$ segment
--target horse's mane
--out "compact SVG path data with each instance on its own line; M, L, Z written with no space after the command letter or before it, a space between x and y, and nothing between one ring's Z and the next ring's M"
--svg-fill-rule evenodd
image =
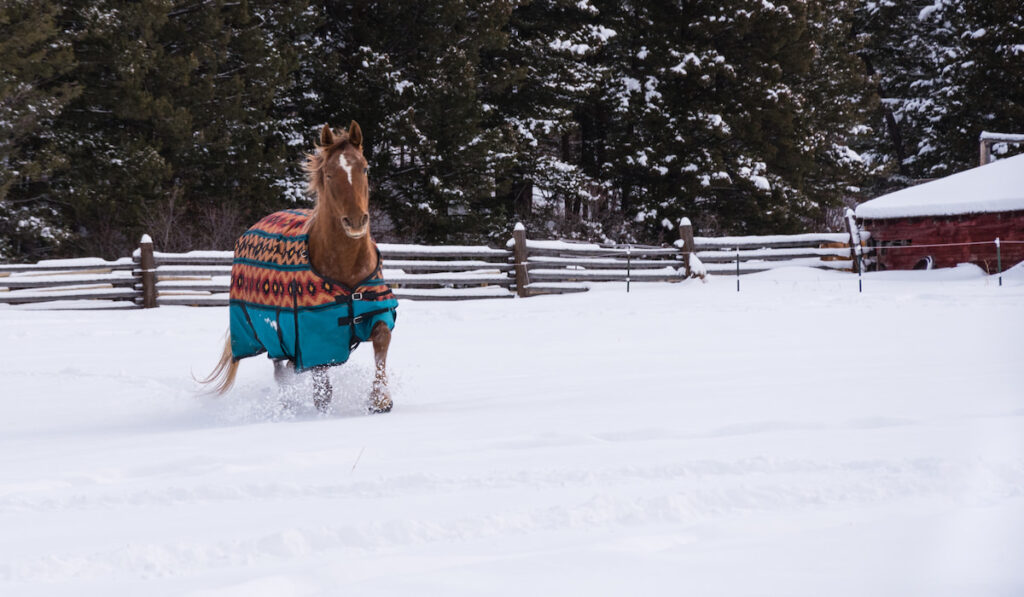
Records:
M323 169L329 156L349 144L349 136L347 131L342 133L334 132L334 143L323 146L316 144L314 153L306 154L304 168L308 175L308 186L307 191L310 195L317 196L325 189L325 179Z

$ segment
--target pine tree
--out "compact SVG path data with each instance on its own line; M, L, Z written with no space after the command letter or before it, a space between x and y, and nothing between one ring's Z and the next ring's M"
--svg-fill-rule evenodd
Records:
M847 148L856 127L846 119L860 108L849 109L838 99L820 103L829 93L841 91L859 106L866 100L855 92L857 83L840 48L846 48L841 23L817 22L827 13L818 6L811 15L805 2L779 4L738 0L728 3L639 4L599 3L603 25L617 33L600 59L605 66L601 93L584 128L598 129L597 142L605 157L591 160L609 178L624 216L638 224L637 234L648 240L672 240L679 216L688 215L706 233L721 232L744 233L796 230L822 218L822 208L837 202L844 189L856 180L856 159ZM842 81L823 83L820 69L841 66ZM815 174L826 167L839 178L831 183Z
M876 77L881 108L873 122L875 137L865 155L879 179L877 190L908 185L912 180L943 176L977 165L978 135L985 130L1007 132L1024 131L1024 85L1021 81L1024 40L1024 15L1018 1L1007 0L979 3L965 3L942 0L883 0L866 4L858 11L857 26L866 46L861 53L869 75Z
M174 166L169 195L183 199L182 213L200 223L186 243L229 249L237 235L258 218L297 199L296 184L301 181L300 158L309 146L296 140L307 127L295 119L289 119L285 99L292 90L293 74L298 68L299 53L292 45L295 38L305 34L301 15L307 7L305 2L284 3L271 0L250 0L239 3L217 2L173 11L161 33L162 43L169 53L188 52L192 62L185 84L176 78L160 82L189 115L191 133L186 137L171 136L164 150Z
M353 119L359 121L364 131L364 151L371 165L372 205L383 209L395 229L406 239L451 240L478 238L494 214L496 156L501 145L500 131L484 127L485 110L479 95L481 53L506 43L502 30L512 5L505 1L436 0L411 4L354 0L327 2L311 55L321 57L322 69L308 69L303 76L316 100L311 113L322 122L345 123ZM376 234L387 233L383 222L378 222Z
M230 2L173 3L163 0L90 2L67 2L65 16L79 65L71 75L85 89L58 122L63 145L69 147L69 168L57 190L69 198L69 217L79 225L78 252L108 256L124 255L143 232L150 233L162 250L180 250L195 246L227 248L252 219L288 203L285 194L299 175L297 165L300 151L293 146L297 123L282 117L282 90L290 90L298 54L287 37L306 3Z
M925 175L932 177L948 175L977 165L979 136L984 131L1011 133L1024 133L1024 10L1019 0L995 0L988 2L945 2L924 20L929 24L948 28L957 42L954 50L936 54L935 61L941 75L942 86L936 90L936 101L928 106L927 116L929 121L921 152L926 161ZM1024 148L1001 145L995 148L995 153L1018 152Z
M863 48L863 39L857 36L855 28L855 11L860 3L855 0L837 0L830 2L817 2L807 4L808 50L811 60L807 72L797 76L793 86L801 98L801 107L797 121L796 133L805 163L799 170L797 181L804 204L802 210L811 216L810 225L817 229L844 229L843 212L844 208L868 197L863 186L868 182L868 163L858 152L871 137L870 121L877 108L877 100L859 54Z
M48 193L48 182L64 161L62 147L55 142L52 131L53 121L81 89L60 77L74 67L74 59L68 43L61 35L56 20L59 11L55 2L11 0L0 5L0 259L13 257L38 258L59 247L69 233L59 221L58 198Z
M681 215L691 217L703 234L778 232L820 227L829 211L858 193L865 167L881 182L931 175L974 154L981 128L1016 130L1020 119L1020 17L1007 0L972 7L940 0L817 1L640 3L603 0L431 0L409 4L377 0L205 0L68 0L33 14L18 0L3 5L0 26L11 32L0 46L3 70L3 214L10 229L12 196L36 212L59 205L58 219L74 237L64 250L78 254L123 255L143 231L152 234L162 250L227 247L238 232L261 214L287 205L309 205L298 163L321 125L360 121L369 158L376 234L391 239L459 242L505 237L514 216L548 228L550 234L627 241L672 241Z
M110 257L122 256L141 232L138 222L145 213L145 202L165 194L173 170L167 157L161 153L163 140L170 136L187 137L191 125L186 111L175 106L175 98L148 86L153 76L185 78L189 65L189 56L166 56L159 42L159 30L166 22L170 4L159 0L86 2L65 2L61 19L74 49L77 65L66 77L79 83L84 91L69 105L55 125L55 131L69 158L63 176L53 184L52 191L65 199L64 217L76 227L72 253Z
M935 8L926 0L881 0L862 4L856 12L856 32L864 46L858 53L864 64L866 75L871 78L878 105L870 121L871 135L865 142L862 153L872 174L880 179L879 190L908 177L919 177L914 162L924 123L923 110L932 101L929 93L935 85L936 72L929 59L929 36L921 17Z
M597 10L588 3L571 0L526 0L514 8L508 22L507 44L486 54L482 68L481 95L486 115L485 126L502 131L508 148L499 167L497 186L505 217L501 233L507 235L513 218L528 221L531 228L549 226L549 233L567 236L599 233L601 224L595 221L597 196L592 192L600 183L584 172L580 163L580 127L574 116L585 96L596 88L600 70L589 61L604 44L603 31L596 23ZM596 229L576 229L582 223L597 225Z

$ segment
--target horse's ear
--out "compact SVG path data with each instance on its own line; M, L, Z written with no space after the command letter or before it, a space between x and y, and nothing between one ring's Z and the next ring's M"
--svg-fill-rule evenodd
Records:
M320 145L324 147L328 147L334 144L334 136L333 132L329 126L325 124L321 131L320 138Z
M350 143L356 147L361 149L362 147L363 138L361 130L357 122L353 120L350 125L348 132L348 138Z

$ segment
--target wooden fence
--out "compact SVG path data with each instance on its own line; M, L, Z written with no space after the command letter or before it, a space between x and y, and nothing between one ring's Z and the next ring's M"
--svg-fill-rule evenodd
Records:
M856 258L849 233L704 238L693 236L689 222L684 219L676 246L606 245L568 241L528 240L526 230L519 224L504 249L481 246L432 246L379 244L383 259L384 276L400 300L455 300L520 297L586 291L591 282L677 282L692 276L742 274L795 265L841 270L855 270ZM0 265L0 302L13 304L90 299L121 302L114 305L152 307L163 305L220 306L228 304L232 255L231 251L156 252L147 234L133 256L110 261L93 258L48 261L25 265ZM851 230L862 241L867 237L865 232Z

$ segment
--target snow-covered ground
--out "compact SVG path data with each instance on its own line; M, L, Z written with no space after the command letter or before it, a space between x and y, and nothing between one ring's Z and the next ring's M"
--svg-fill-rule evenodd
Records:
M869 274L859 295L854 275L792 268L743 277L742 293L728 276L676 284L596 285L590 293L533 299L401 304L390 358L396 408L388 415L364 416L359 411L371 377L369 346L334 373L336 411L321 418L306 401L282 412L269 363L262 357L242 362L238 387L222 399L199 395L189 373L205 374L217 360L227 322L226 308L163 308L147 311L60 311L0 306L0 594L81 596L532 595L1022 595L1024 586L1024 266L1006 274L1003 286L971 266L942 271Z

